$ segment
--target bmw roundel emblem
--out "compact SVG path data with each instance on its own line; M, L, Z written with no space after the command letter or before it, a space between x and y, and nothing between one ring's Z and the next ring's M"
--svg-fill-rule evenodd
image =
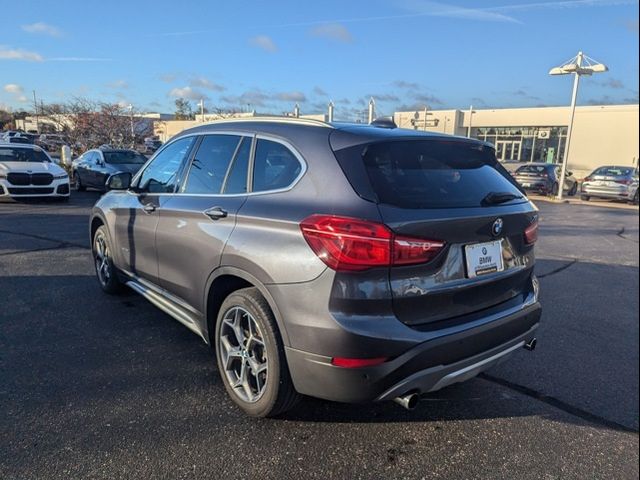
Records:
M498 236L502 233L503 227L503 221L500 217L493 222L492 228L492 232L493 236Z

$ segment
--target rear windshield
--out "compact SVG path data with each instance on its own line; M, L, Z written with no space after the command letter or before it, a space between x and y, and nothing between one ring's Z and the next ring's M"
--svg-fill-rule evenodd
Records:
M600 167L594 171L593 175L617 176L628 176L632 174L634 168L616 167Z
M540 174L545 173L548 167L539 165L527 165L521 167L516 170L516 174L519 173L531 173Z
M134 151L116 151L114 152L103 152L104 157L106 162L112 164L138 164L142 165L146 162L147 158L140 154Z
M50 161L46 154L40 150L38 150L27 148L14 148L2 146L0 149L0 162L50 162Z
M372 188L379 202L404 208L454 208L482 206L483 200L490 193L510 194L522 201L523 196L503 168L497 165L493 149L486 146L457 141L420 140L375 143L360 147L360 155Z

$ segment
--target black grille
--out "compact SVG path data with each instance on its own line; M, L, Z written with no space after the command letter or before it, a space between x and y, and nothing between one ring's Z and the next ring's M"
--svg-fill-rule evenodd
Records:
M29 185L31 181L31 176L27 173L9 173L7 176L7 180L14 185Z
M7 176L7 180L13 185L17 185L21 186L28 185L49 185L53 180L53 175L46 173L36 173L32 174L26 173L9 173Z
M48 185L52 183L53 179L53 175L46 173L33 173L35 174L31 174L31 184L34 185Z
M53 188L31 187L33 188L14 188L8 187L9 194L14 195L39 195L52 194L54 190Z

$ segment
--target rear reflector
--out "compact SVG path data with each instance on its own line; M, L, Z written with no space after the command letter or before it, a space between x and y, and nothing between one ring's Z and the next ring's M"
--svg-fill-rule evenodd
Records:
M308 217L300 223L300 228L308 244L320 259L331 268L337 271L360 271L375 267L426 263L434 258L444 247L444 243L425 239L397 236L384 224L355 218L316 214Z
M528 245L532 245L537 241L538 235L538 220L536 220L525 229L524 235L525 243Z
M383 363L387 360L387 357L381 357L365 359L354 358L334 357L331 361L332 365L345 368L357 368L374 366L379 365Z

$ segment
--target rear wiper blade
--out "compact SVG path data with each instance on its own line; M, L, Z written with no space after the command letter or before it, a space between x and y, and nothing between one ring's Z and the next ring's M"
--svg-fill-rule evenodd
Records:
M482 199L481 203L483 206L490 205L495 205L507 202L512 200L519 199L523 198L523 196L509 192L490 192Z

